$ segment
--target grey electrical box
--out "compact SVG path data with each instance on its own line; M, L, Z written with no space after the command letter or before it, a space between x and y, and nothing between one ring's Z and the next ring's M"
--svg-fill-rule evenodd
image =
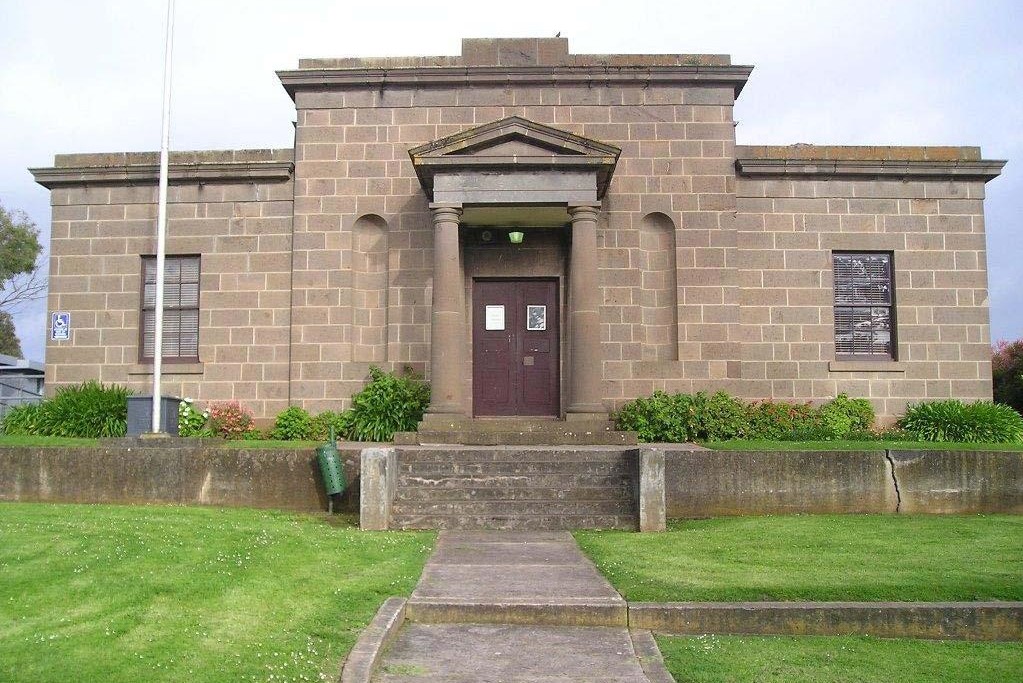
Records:
M129 396L127 408L127 436L139 436L152 431L152 396ZM160 398L161 422L161 432L177 437L179 426L178 422L180 398L164 396Z

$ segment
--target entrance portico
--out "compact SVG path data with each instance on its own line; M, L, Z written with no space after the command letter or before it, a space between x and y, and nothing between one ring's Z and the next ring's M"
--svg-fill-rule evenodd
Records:
M460 422L476 410L466 410L465 382L468 359L464 351L469 332L466 309L464 256L459 237L459 225L569 229L565 330L562 346L567 352L567 381L562 402L566 420L606 420L607 412L602 402L602 388L596 231L600 202L610 182L620 149L517 117L510 117L414 148L409 153L424 191L431 200L434 230L433 301L431 320L431 370L432 396L425 422Z

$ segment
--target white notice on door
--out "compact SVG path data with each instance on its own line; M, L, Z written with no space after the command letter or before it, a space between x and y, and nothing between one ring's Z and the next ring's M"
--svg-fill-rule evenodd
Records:
M485 329L489 331L503 331L505 328L505 307L502 305L487 305L485 308Z

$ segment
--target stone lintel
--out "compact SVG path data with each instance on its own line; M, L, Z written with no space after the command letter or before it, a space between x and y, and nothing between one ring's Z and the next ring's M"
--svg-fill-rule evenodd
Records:
M282 182L292 179L294 168L290 150L258 150L260 151L194 152L171 153L168 172L170 181L215 182L248 182L255 181ZM118 153L114 154L92 154L58 155L55 159L55 166L28 169L38 183L49 189L66 186L100 184L153 184L159 181L159 155L155 153Z

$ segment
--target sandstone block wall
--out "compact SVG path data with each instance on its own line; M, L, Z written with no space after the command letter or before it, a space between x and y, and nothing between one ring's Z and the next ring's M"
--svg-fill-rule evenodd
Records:
M291 180L229 179L220 171L207 182L180 179L170 186L168 200L167 255L201 255L199 364L164 363L163 393L203 401L239 400L261 417L272 417L289 404L289 317L291 278L291 225L293 190ZM138 363L141 256L156 254L156 182L110 182L53 188L48 310L71 312L71 340L47 342L46 391L51 394L60 386L92 379L129 386L141 394L151 392L152 365ZM187 168L196 173L215 164L239 164L290 160L292 150L171 155L172 168ZM58 155L57 169L152 168L156 155L82 155Z
M737 186L741 316L742 370L746 395L752 398L824 399L840 393L871 398L879 415L900 415L908 401L954 397L969 399L991 399L990 343L982 180L820 178L809 175L802 178L757 179L740 177ZM898 347L896 362L839 362L835 358L832 255L834 251L891 251L895 283L895 331Z
M599 236L602 297L601 312L607 398L612 401L665 387L666 377L646 364L653 348L655 357L670 358L674 387L689 388L694 380L726 377L726 359L737 360L735 345L729 345L728 325L738 323L738 295L733 272L726 267L726 251L735 249L732 87L587 87L519 88L449 88L297 92L294 317L294 398L310 409L335 408L362 384L367 364L357 362L359 341L351 336L357 309L350 294L360 251L352 227L367 217L386 227L390 269L387 295L389 327L386 344L365 352L392 367L410 366L424 372L428 361L433 229L427 203L407 153L411 147L513 114L618 146L623 150L603 211ZM667 274L667 255L654 256L659 277L649 275L650 253L678 239L677 270ZM673 312L679 286L686 293Z

